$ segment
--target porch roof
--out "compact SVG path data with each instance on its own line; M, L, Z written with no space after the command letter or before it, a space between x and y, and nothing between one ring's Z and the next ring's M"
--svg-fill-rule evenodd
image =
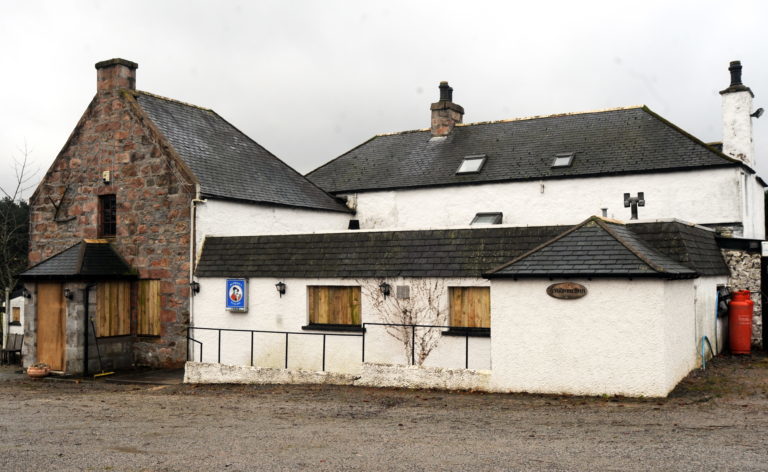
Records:
M108 240L84 240L31 267L19 275L23 278L38 278L81 277L85 278L96 277L130 277L136 274L131 268L114 249Z

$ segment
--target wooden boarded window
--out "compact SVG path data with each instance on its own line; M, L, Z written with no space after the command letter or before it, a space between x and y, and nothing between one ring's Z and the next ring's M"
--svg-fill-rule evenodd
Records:
M161 334L160 329L160 313L161 307L160 284L160 280L140 280L138 284L137 306L137 334L147 336L158 336Z
M450 326L455 327L478 328L490 328L490 287L449 287L450 305Z
M20 307L12 307L12 313L11 322L16 323L20 323Z
M309 286L308 291L309 321L310 325L314 324L331 325L361 325L361 287L347 286Z
M108 282L100 282L97 287L96 324L96 332L98 337L129 335L130 331L131 307L131 284L127 281L110 281Z

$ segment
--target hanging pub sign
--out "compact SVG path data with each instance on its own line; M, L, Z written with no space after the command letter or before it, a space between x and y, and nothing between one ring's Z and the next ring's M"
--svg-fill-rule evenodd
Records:
M248 308L247 299L248 289L247 279L241 278L235 279L226 279L226 310L233 312L247 312Z
M587 294L587 288L580 284L569 282L562 283L559 283L548 286L546 291L549 296L559 299L577 299L583 297Z

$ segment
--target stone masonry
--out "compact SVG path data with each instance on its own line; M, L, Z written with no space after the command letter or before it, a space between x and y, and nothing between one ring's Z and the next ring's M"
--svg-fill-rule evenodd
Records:
M752 253L740 250L722 250L723 256L731 272L729 283L731 290L749 290L754 304L754 311L752 323L752 344L756 346L761 346L762 342L762 326L761 285L761 257L759 253Z
M195 178L169 148L160 134L139 108L134 97L136 65L125 60L112 60L97 64L98 74L97 93L30 201L30 263L35 264L85 239L99 237L99 195L116 194L117 210L117 228L113 243L115 249L138 274L140 279L161 279L161 337L134 338L134 360L139 365L163 366L180 365L185 361L186 351L185 330L189 320L190 201L194 198Z

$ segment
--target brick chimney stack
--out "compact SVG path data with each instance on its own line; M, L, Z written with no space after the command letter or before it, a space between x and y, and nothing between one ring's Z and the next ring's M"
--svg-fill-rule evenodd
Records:
M102 61L95 64L97 71L97 93L105 93L117 90L125 89L136 90L136 70L139 64L123 59L115 58L108 60Z
M752 100L754 96L750 88L744 85L741 78L742 67L740 61L731 61L729 69L731 80L730 86L719 92L722 96L723 142L723 152L741 161L754 168L754 150L752 124Z
M452 102L452 94L453 90L446 81L442 81L439 86L440 90L440 101L431 104L431 130L432 136L437 137L446 136L450 134L456 124L462 123L464 108L457 104Z

